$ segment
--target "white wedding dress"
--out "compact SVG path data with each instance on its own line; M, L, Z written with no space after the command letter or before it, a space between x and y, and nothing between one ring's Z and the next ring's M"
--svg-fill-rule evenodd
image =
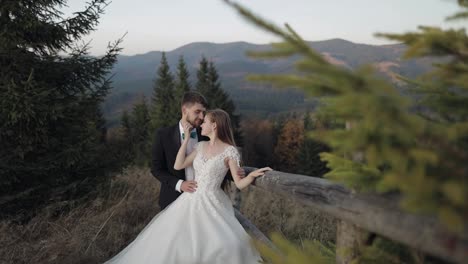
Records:
M232 158L239 162L240 157L236 148L232 146L226 147L222 153L207 159L203 157L203 147L208 142L199 142L195 148L197 153L193 163L198 187L194 193L184 192L170 205L153 218L132 243L106 263L147 264L187 264L191 263L202 264L212 263L217 264L241 264L258 263L261 259L259 254L252 245L249 236L235 217L233 206L229 198L220 186L228 169L223 161L227 157Z

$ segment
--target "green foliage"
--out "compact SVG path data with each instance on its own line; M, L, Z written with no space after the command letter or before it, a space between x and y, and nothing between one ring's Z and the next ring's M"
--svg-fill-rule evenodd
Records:
M398 35L383 35L392 39L402 41L408 46L406 57L432 56L441 58L432 72L412 82L422 96L421 104L425 107L421 113L411 111L414 104L407 98L402 96L393 85L379 78L369 65L352 71L330 64L318 53L311 49L288 24L284 30L259 18L239 5L226 1L235 8L249 21L283 39L283 43L274 44L271 51L250 53L255 57L264 58L284 56L301 55L301 59L296 63L297 74L269 75L251 75L250 80L269 83L283 87L296 87L305 91L307 95L322 98L321 111L325 116L350 124L351 129L334 128L314 133L315 138L324 142L332 148L332 152L322 156L325 161L329 162L331 170L329 176L358 190L378 191L382 192L396 190L403 194L403 206L408 210L431 212L438 215L450 228L461 229L468 218L468 183L467 179L468 141L468 92L468 41L464 28L459 30L421 27L421 32ZM466 1L459 0L459 5L466 11Z
M175 87L174 96L177 107L178 106L180 106L180 102L185 92L186 92L190 91L189 74L184 60L182 56L179 59L179 63L178 63L176 80ZM181 116L181 108L179 107L177 109L177 116Z
M379 237L376 237L371 245L367 245L362 248L359 256L350 263L357 264L363 264L384 263L395 264L406 263L411 264L428 263L445 263L436 260L434 261L429 260L425 260L423 255L419 254L415 251L409 249L403 245L396 243L390 240Z
M310 111L306 111L306 113L304 115L303 120L304 128L306 131L310 131L310 130L314 129L314 124L311 115Z
M330 263L335 263L335 251L333 246L327 247L323 246L319 241L305 241L301 247L299 247L290 242L277 233L272 233L271 238L273 243L277 249L273 249L260 242L255 241L255 244L263 258L269 263L276 264L302 264L317 263L323 264Z
M276 137L273 130L273 123L268 120L251 119L243 120L242 129L244 135L244 145L242 149L242 159L244 163L249 166L260 167L270 166L276 168L274 161L273 155Z
M124 142L127 142L128 146L127 150L122 150L126 161L141 166L148 164L150 160L150 147L152 143L152 133L158 128L172 125L178 122L181 116L180 109L180 101L184 93L190 90L189 75L186 65L182 56L179 59L177 73L175 80L170 70L165 53L163 53L154 83L152 100L150 106L147 105L145 97L134 105L130 116L125 110L121 117L121 124L120 131ZM219 77L213 64L202 58L197 76L199 77L196 87L203 92L207 96L207 100L213 105L224 109L233 116L233 125L239 132L239 116L232 114L235 110L233 102L221 88Z
M104 123L99 106L110 89L109 74L118 54L120 39L111 45L104 56L97 58L88 55L88 45L76 46L76 42L95 29L104 7L108 4L106 0L92 0L84 11L77 12L70 18L63 18L59 9L67 2L62 0L38 1L17 0L19 1L1 1L0 8L0 140L2 144L0 150L0 189L4 192L19 190L42 184L56 185L82 179L92 175L98 175L97 171L105 167L100 152L104 149L105 133Z
M207 96L210 94L211 90L209 83L209 79L208 74L209 70L208 69L208 62L206 58L202 57L201 61L199 63L199 67L197 71L197 81L195 87L196 91L197 91L202 94L202 95ZM210 100L208 100L209 105L210 104Z
M321 129L320 121L316 119L314 121L309 111L307 111L304 116L303 120L304 128L304 140L300 148L298 155L298 164L296 168L296 173L317 177L321 177L329 171L326 166L326 163L320 160L320 153L325 152L329 152L330 150L328 146L321 142L314 139L307 135L312 131L317 129Z
M220 108L226 111L230 116L234 134L234 137L237 145L242 145L242 137L240 129L240 119L239 115L235 113L236 109L234 104L232 100L229 96L221 87L221 83L219 79L219 76L213 62L208 62L205 57L202 57L197 73L197 77L196 90L205 96L207 100L209 105L209 109Z
M120 136L119 140L125 142L126 148L121 150L124 154L126 159L125 161L141 167L148 165L150 161L151 139L152 135L150 129L151 121L149 113L149 107L147 103L146 97L142 96L133 106L132 111L129 115L127 111L124 111L121 117Z
M133 108L131 119L131 140L135 155L135 163L141 166L145 165L149 163L150 151L150 120L149 112L145 97L143 97L140 102L136 103Z
M329 148L324 144L308 137L305 137L304 141L300 149L298 156L298 165L295 173L317 177L321 177L329 171L326 166L326 163L320 160L319 154L323 152L328 152Z
M166 58L165 53L163 53L161 60L160 65L157 72L157 76L154 83L151 107L150 115L151 117L151 130L154 131L155 129L167 126L174 124L178 122L180 118L177 114L179 111L180 106L177 102L178 99L175 98L174 87L174 79L172 75Z
M130 118L127 110L124 110L121 117L121 124L123 132L123 137L129 139L130 137L131 129Z

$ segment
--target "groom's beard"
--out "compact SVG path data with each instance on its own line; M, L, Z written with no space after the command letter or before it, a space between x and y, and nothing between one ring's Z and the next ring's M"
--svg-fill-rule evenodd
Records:
M198 129L202 123L203 121L202 119L196 118L196 119L192 121L190 120L188 120L189 122L192 126L193 127Z

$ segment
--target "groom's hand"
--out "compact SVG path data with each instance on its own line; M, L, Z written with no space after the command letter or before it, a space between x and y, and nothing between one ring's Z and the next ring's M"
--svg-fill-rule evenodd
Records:
M197 185L196 181L183 181L181 185L181 190L184 192L188 192L192 193L196 191Z

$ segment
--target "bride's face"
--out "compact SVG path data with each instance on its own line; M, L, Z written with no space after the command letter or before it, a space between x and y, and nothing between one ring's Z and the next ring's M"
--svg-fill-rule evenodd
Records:
M211 118L208 114L204 119L202 124L201 125L201 134L204 136L208 136L212 135L215 131L216 123L215 123L211 121Z

